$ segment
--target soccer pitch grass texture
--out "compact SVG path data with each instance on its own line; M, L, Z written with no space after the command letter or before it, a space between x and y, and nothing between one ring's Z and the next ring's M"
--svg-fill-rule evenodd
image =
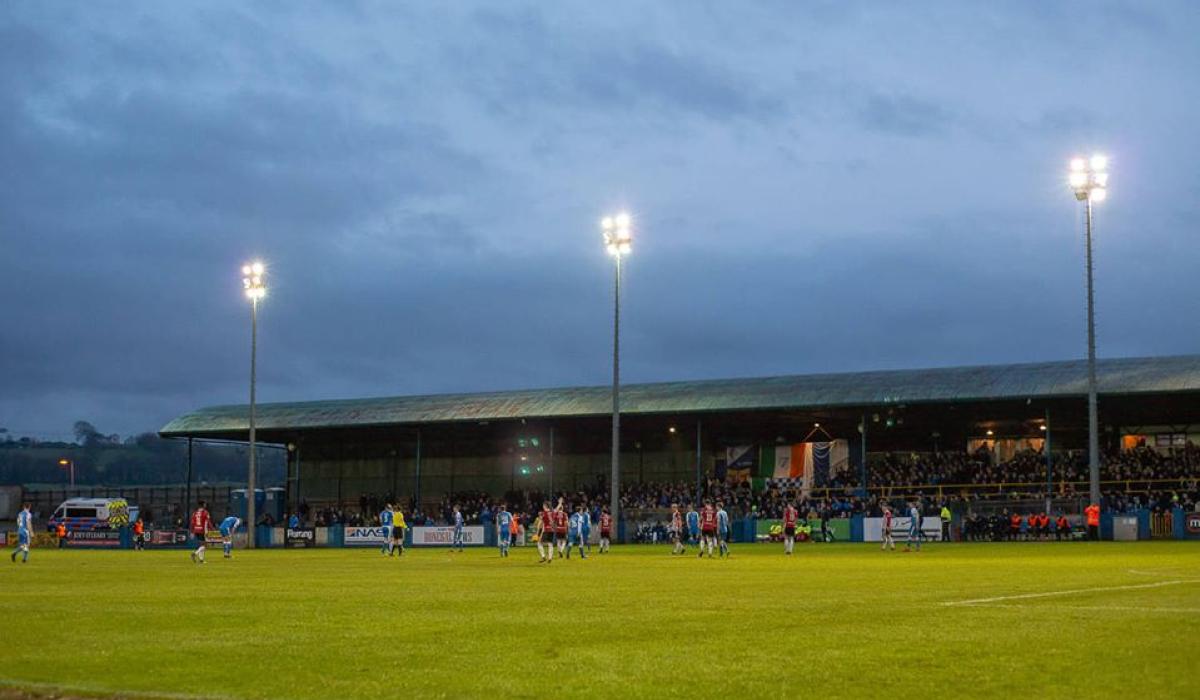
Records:
M871 544L801 545L787 558L779 545L735 545L728 561L670 555L668 546L623 546L608 554L538 565L536 548L518 548L505 560L493 549L417 549L391 560L373 549L237 551L231 561L211 549L207 565L194 565L185 551L33 551L28 565L0 562L0 617L4 624L0 698L32 695L267 698L700 697L1200 697L1200 542L928 544L921 553L883 552Z

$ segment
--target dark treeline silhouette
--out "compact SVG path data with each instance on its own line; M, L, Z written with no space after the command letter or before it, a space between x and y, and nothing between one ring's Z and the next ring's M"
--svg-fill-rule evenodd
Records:
M187 480L187 444L185 440L164 440L154 433L144 433L122 439L119 435L102 433L87 421L77 421L74 426L75 441L42 441L34 438L14 435L0 428L0 484L67 483L70 471L59 460L68 460L74 464L76 485L133 485L178 484ZM245 481L248 450L245 446L195 442L193 450L193 482ZM260 483L269 484L283 482L285 461L283 450L262 447L259 452Z

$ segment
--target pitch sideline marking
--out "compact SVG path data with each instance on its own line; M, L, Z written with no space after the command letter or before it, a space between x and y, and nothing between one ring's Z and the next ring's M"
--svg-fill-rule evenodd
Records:
M1049 609L1057 611L1069 611L1073 610L1088 611L1126 611L1144 613L1190 614L1200 614L1200 608L1187 608L1140 606L1085 606L1067 605L1045 606L1030 605L1017 603L1013 604L994 603L996 604L976 604L970 607L1029 609Z
M107 697L162 698L168 700L238 700L235 696L184 693L180 692L114 689L84 684L66 684L19 680L17 679L0 678L0 688L44 690L63 692L80 692Z
M1167 586L1192 583L1200 583L1200 580L1173 580L1142 584L1137 584L1079 589L1000 596L959 601L951 601L940 603L944 606L966 606L990 603L1007 600L1019 600L1063 596L1097 592L1143 589L1157 588Z

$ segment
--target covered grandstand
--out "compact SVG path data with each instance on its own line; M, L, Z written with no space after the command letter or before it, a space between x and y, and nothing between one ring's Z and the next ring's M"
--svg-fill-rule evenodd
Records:
M848 448L845 466L857 490L872 487L868 459L882 453L986 449L997 455L1044 450L1047 438L1054 453L1086 448L1086 364L1083 360L1039 363L638 384L622 386L621 482L684 481L723 478L735 466L754 479L771 478L777 447L813 441L836 442ZM353 502L361 493L394 494L419 503L467 488L498 495L510 491L571 491L605 482L610 471L610 386L260 404L257 409L258 440L288 448L287 504ZM1106 359L1098 362L1102 450L1137 444L1164 449L1185 445L1200 428L1200 356ZM164 437L245 442L248 431L248 405L202 408L173 420L159 432Z

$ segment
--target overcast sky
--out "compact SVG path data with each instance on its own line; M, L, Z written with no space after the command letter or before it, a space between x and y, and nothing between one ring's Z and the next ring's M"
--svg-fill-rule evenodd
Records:
M1090 2L919 3L669 2L439 3L5 2L0 10L0 425L20 434L66 435L78 417L120 434L157 429L182 411L247 400L250 312L240 290L240 265L260 255L268 264L270 291L260 313L259 400L270 401L594 384L611 381L612 263L602 250L598 222L604 213L629 208L637 235L624 279L623 370L628 382L1065 359L1085 355L1083 218L1064 181L1068 157L1101 149L1111 155L1111 196L1096 212L1097 304L1101 357L1197 352L1200 66L1200 2Z

